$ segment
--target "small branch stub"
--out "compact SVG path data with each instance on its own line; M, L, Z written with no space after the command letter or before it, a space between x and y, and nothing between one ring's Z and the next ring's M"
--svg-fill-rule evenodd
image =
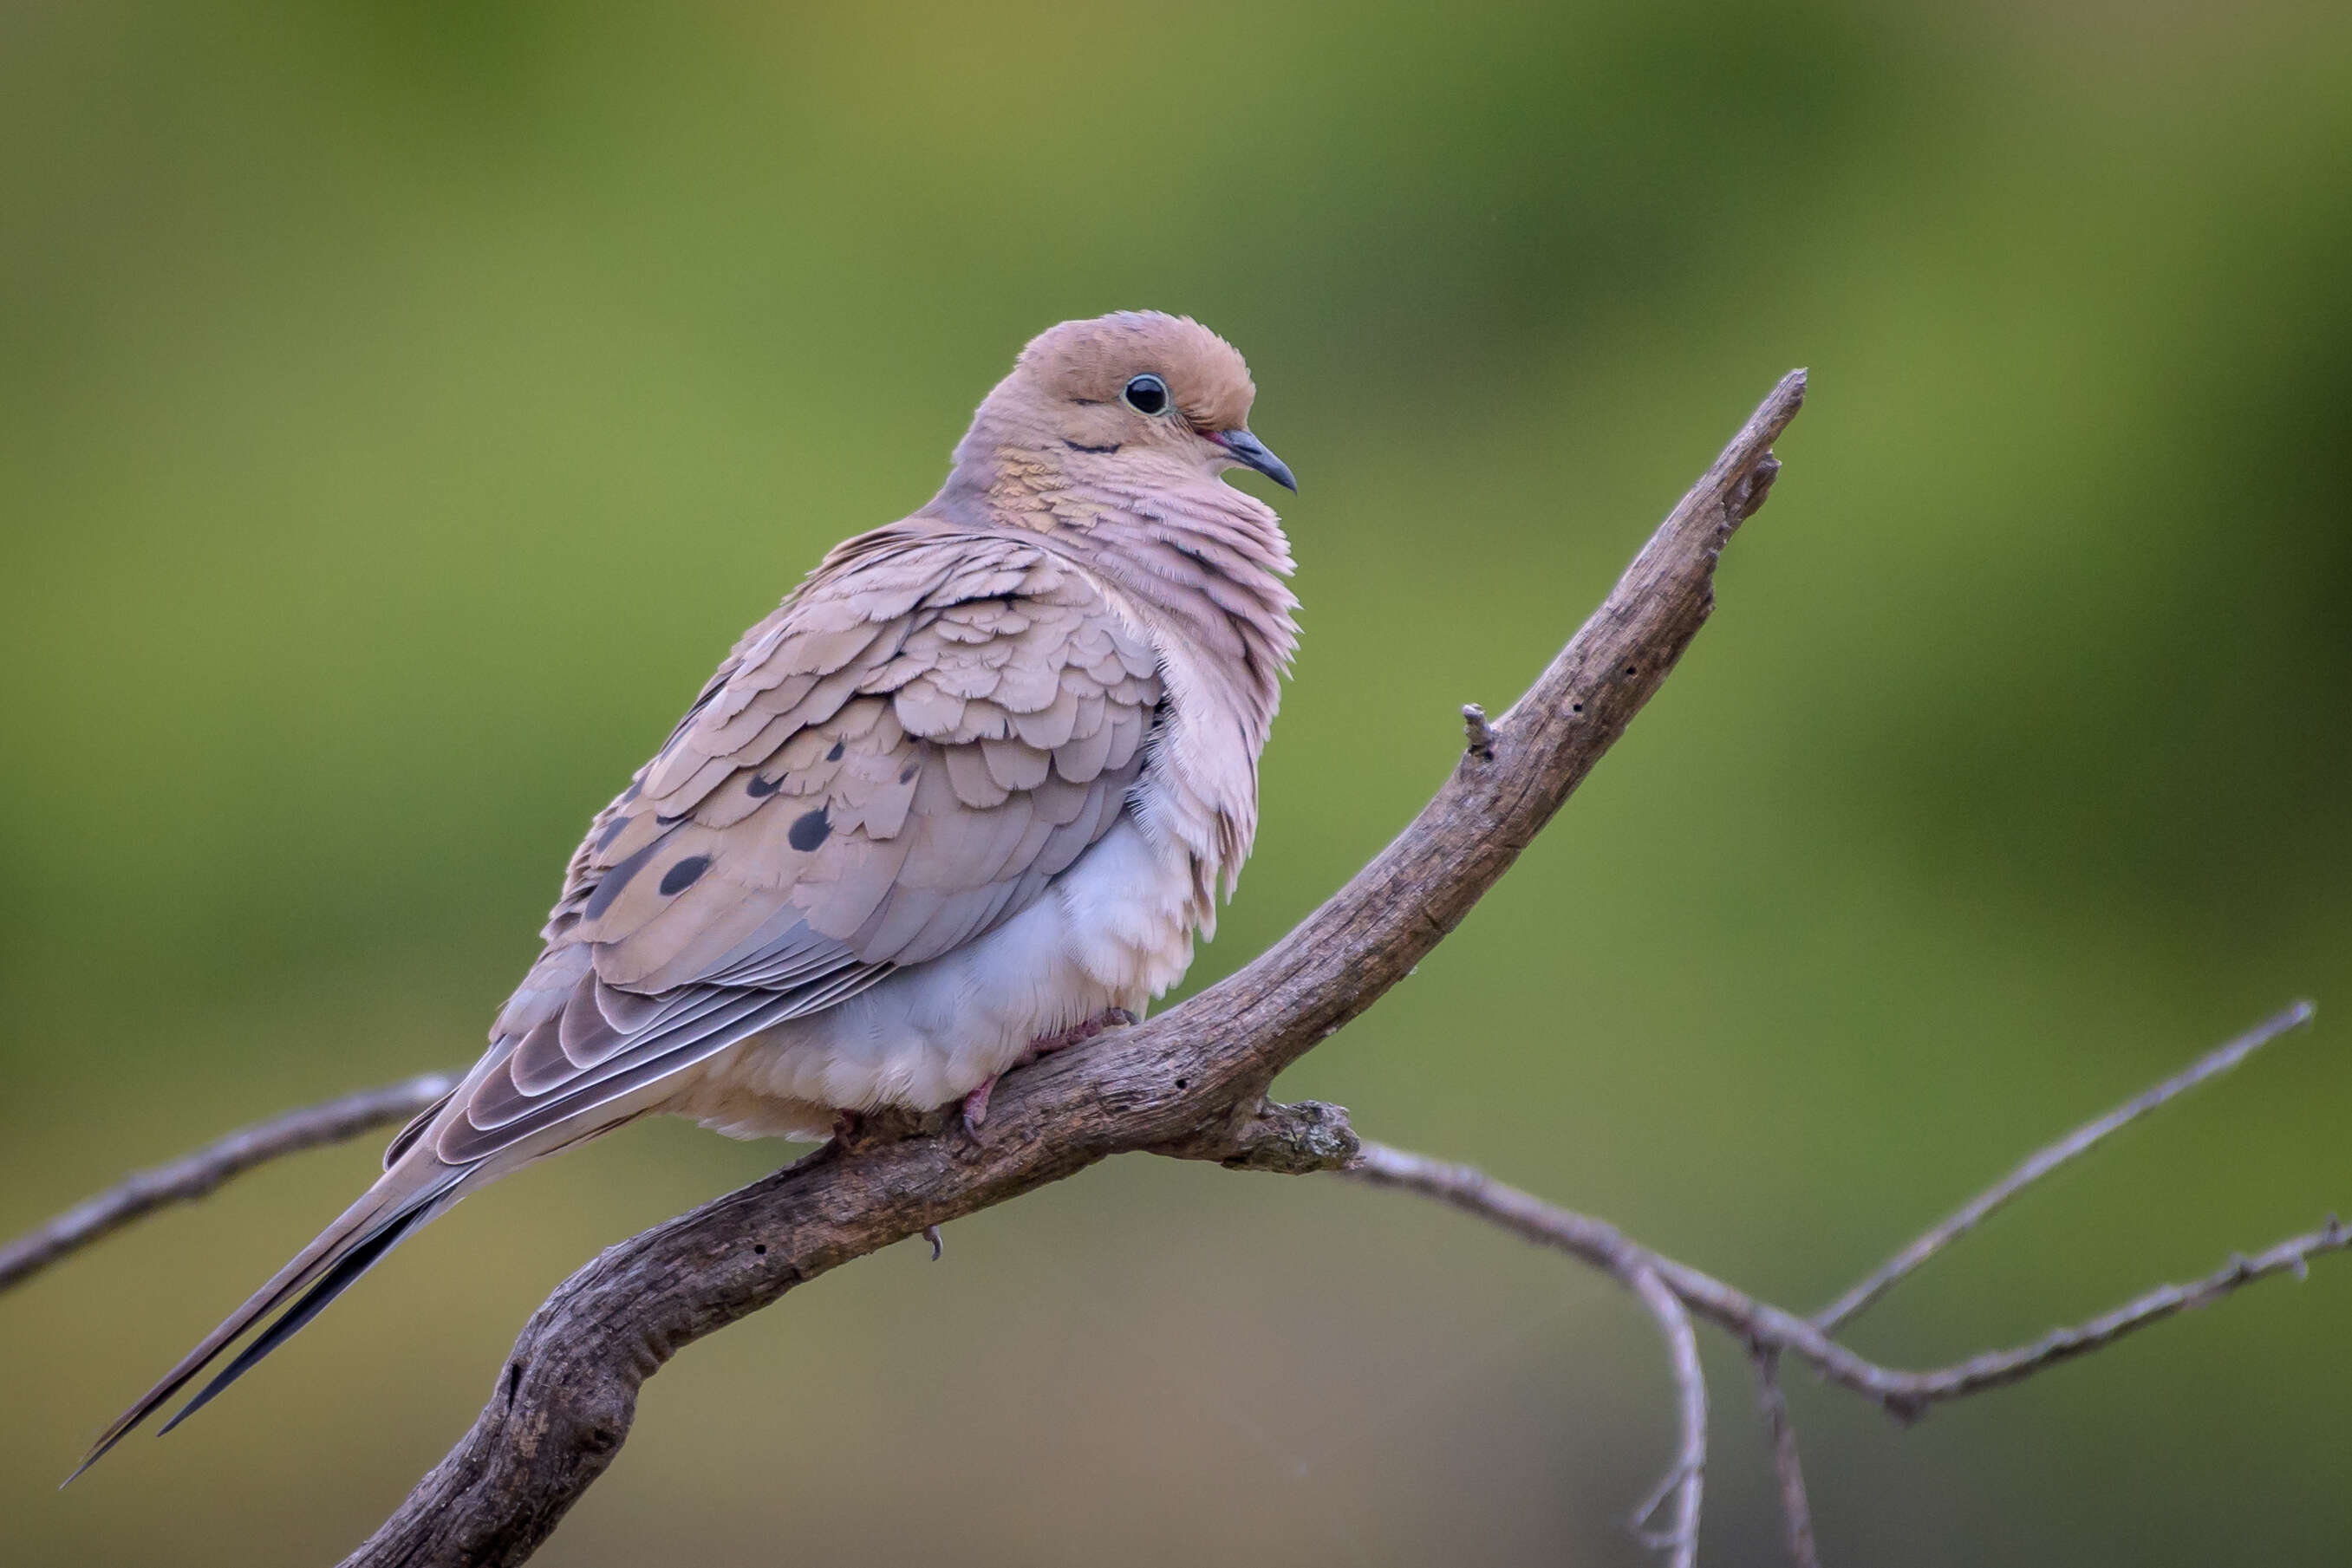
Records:
M1482 761L1491 761L1495 755L1496 733L1481 704L1472 703L1463 706L1462 712L1465 727L1467 756Z

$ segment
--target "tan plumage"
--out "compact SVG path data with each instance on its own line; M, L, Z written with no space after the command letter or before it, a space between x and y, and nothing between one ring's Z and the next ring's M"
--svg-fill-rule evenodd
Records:
M538 959L496 1021L488 1051L454 1092L393 1140L382 1180L100 1437L93 1460L263 1316L293 1304L187 1407L203 1404L432 1216L499 1175L650 1112L682 1113L735 1134L821 1135L835 1111L944 1104L983 1087L1032 1046L1116 1007L1138 1013L1181 975L1247 853L1255 827L1256 766L1295 641L1286 543L1273 511L1217 477L1238 464L1291 481L1244 424L1255 392L1240 356L1203 327L1156 313L1124 313L1049 329L981 405L940 494L908 519L847 540L736 646L656 755L597 817L571 862Z

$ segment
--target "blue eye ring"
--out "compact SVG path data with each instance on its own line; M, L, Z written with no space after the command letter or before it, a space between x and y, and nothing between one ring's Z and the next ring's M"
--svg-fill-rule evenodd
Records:
M1164 413L1171 406L1172 401L1165 382L1155 374L1145 373L1136 376L1129 380L1122 390L1121 400L1133 410L1148 416L1155 416Z

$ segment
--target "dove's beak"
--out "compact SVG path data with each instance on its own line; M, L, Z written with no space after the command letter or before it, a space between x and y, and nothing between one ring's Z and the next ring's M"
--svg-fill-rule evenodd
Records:
M1207 434L1208 438L1224 449L1234 461L1264 475L1295 494L1298 486L1289 467L1245 428Z

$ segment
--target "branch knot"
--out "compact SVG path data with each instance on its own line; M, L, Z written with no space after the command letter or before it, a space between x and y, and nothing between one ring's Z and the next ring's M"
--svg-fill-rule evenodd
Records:
M1311 1101L1294 1103L1265 1102L1240 1122L1185 1143L1162 1146L1152 1152L1177 1157L1213 1161L1229 1169L1301 1175L1351 1169L1360 1158L1361 1144L1343 1106Z

